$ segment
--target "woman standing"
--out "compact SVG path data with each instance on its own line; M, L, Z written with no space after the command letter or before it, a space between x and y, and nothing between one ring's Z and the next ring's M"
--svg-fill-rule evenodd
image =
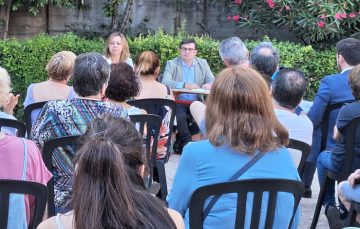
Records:
M125 37L122 33L118 32L114 32L112 33L111 33L106 41L106 46L104 52L104 57L109 64L115 63L124 62L128 64L132 67L134 66L133 61L130 57L130 53L127 41Z

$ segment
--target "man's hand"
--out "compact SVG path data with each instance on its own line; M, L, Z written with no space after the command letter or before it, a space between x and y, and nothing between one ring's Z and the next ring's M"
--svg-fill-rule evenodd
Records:
M348 181L350 186L352 187L360 181L360 169L358 169L348 177Z
M209 90L211 89L212 85L212 83L205 83L207 84L202 85L202 89Z
M13 111L18 102L18 100L20 96L20 94L19 94L15 96L14 97L13 93L10 93L7 101L5 105L4 106L4 112L10 115L13 115Z
M191 83L185 83L185 84L184 88L190 90L195 89L199 89L200 88L197 84Z

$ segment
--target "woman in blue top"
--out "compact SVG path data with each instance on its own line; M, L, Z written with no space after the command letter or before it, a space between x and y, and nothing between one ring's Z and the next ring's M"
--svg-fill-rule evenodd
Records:
M75 60L76 56L73 52L69 51L61 51L52 56L50 60L46 66L46 70L48 74L48 78L45 82L35 83L29 85L24 103L24 107L34 103L53 100L60 100L71 99L76 96L72 86L68 86L68 81L70 80L73 70ZM32 124L34 124L41 110L42 109L37 109L32 112L31 116Z
M266 83L259 73L249 67L234 67L223 70L216 79L212 87L207 103L205 119L206 131L208 140L190 143L185 146L173 184L172 189L167 199L169 207L183 214L187 228L189 223L188 214L188 207L192 193L199 187L228 181L239 169L247 163L257 150L266 154L238 179L269 178L278 178L300 180L297 170L287 150L282 146L288 144L288 132L278 121L274 114L270 93ZM226 195L218 200L204 221L204 228L234 228L235 219L236 201L235 195ZM287 228L292 215L293 198L290 194L280 193L278 197L273 228ZM251 209L248 208L245 228L249 228ZM263 218L259 228L264 228L265 220ZM263 207L267 202L267 198L263 198ZM293 226L296 227L298 217L298 213ZM266 211L265 206L262 210L263 215ZM248 203L252 202L251 198L248 198Z

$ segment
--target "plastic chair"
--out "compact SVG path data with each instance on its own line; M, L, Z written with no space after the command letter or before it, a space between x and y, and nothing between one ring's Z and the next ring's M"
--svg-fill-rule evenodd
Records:
M287 148L295 149L301 151L302 155L301 154L301 159L297 169L298 169L299 176L302 178L304 172L306 161L311 149L311 146L304 142L293 139L290 139L290 142Z
M189 210L189 225L191 229L202 229L204 220L203 216L204 204L209 197L216 195L221 195L231 193L237 193L237 205L236 214L234 214L235 222L235 228L237 229L244 228L246 208L252 206L246 206L247 193L254 193L254 195L251 218L251 224L250 228L259 228L260 215L262 200L262 196L264 192L269 192L269 197L265 222L265 229L273 228L274 217L275 213L277 196L278 192L286 192L291 193L294 197L294 206L289 206L289 211L292 210L292 216L289 225L289 229L291 226L304 189L304 184L298 181L282 179L249 179L247 180L241 180L210 185L198 188L193 194L190 201Z
M161 117L161 109L165 106L169 107L171 109L171 113L169 126L169 130L170 130L166 137L168 137L166 145L167 149L167 153L163 160L165 164L167 162L170 156L170 151L172 132L174 122L175 118L176 109L176 105L175 101L168 99L163 99L157 98L159 99L144 99L134 100L127 102L129 104L136 107L146 110L148 114L160 115Z
M26 127L24 123L18 120L8 119L4 118L0 118L0 130L3 127L7 127L16 129L17 131L17 136L19 137L23 137L24 139L26 131Z
M31 116L32 112L37 109L41 109L47 102L48 101L42 101L44 102L40 102L29 104L29 105L25 107L24 111L25 117L26 130L27 136L30 136L32 127L32 123Z
M160 129L162 121L162 119L160 116L151 114L143 114L139 115L130 115L130 120L136 124L140 124L139 128L139 132L144 136L145 142L145 148L146 156L150 173L149 182L148 180L147 188L150 189L152 182L154 178L154 174L156 174L161 187L160 190L160 195L161 199L165 200L167 193L167 185L166 180L165 167L158 163L157 157L157 140L159 136ZM146 128L146 133L144 132Z
M356 222L356 218L357 214L360 214L360 203L353 201L352 200L351 205L348 214L348 216L345 223L345 226L359 226L359 223Z
M321 143L320 152L326 150L328 134L330 114L336 111L336 116L337 116L340 109L344 104L354 102L354 100L350 100L352 101L346 101L338 103L328 105L325 110L324 113L321 124L321 134L322 132ZM329 128L334 128L334 125L333 125Z
M46 204L47 192L47 187L39 183L27 181L13 180L0 180L0 192L1 196L0 207L0 229L6 229L8 224L9 204L9 198L11 193L15 193L32 195L36 198L35 205L34 214L30 222L29 229L35 229L42 221L45 209Z
M346 180L350 174L360 167L360 165L353 166L354 146L355 138L360 136L356 136L357 129L359 128L360 122L360 117L356 117L348 125L345 130L347 134L346 137L345 155L343 164L342 169L339 173L334 173L328 170L326 176L324 183L320 185L320 191L315 210L313 217L312 223L310 228L315 229L317 224L323 201L324 193L327 187L330 180L332 180L340 182Z
M70 136L60 137L46 141L43 148L42 155L45 164L48 170L52 172L53 171L53 167L52 158L54 150L59 147L70 146L76 146L80 135L73 135L75 136ZM54 193L54 177L48 182L47 186L49 191L48 194L48 208L47 206L48 213L48 217L51 217L55 215Z

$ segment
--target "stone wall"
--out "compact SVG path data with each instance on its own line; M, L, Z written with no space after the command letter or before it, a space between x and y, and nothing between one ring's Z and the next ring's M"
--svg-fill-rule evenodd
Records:
M219 39L235 35L245 39L260 39L266 34L247 29L239 29L234 22L226 21L226 16L231 14L228 8L224 7L223 1L213 1L209 0L208 17L208 25L206 30L204 23L203 1L197 0L188 0L177 9L175 4L175 0L135 0L135 4L132 13L132 21L129 31L129 35L135 36L141 33L153 32L161 28L167 32L174 32L178 30L180 25L185 25L185 31L190 33L197 34L209 33L212 37ZM20 38L32 36L38 33L47 32L50 34L56 34L65 32L75 30L81 33L92 34L106 34L111 20L105 16L102 8L105 0L83 0L84 5L79 5L72 9L55 7L49 6L41 10L38 16L32 16L23 8L16 12L12 12L10 21L9 32L10 37L16 37ZM285 28L270 27L266 35L283 40L298 41L294 33ZM120 9L120 13L125 9L124 5Z

